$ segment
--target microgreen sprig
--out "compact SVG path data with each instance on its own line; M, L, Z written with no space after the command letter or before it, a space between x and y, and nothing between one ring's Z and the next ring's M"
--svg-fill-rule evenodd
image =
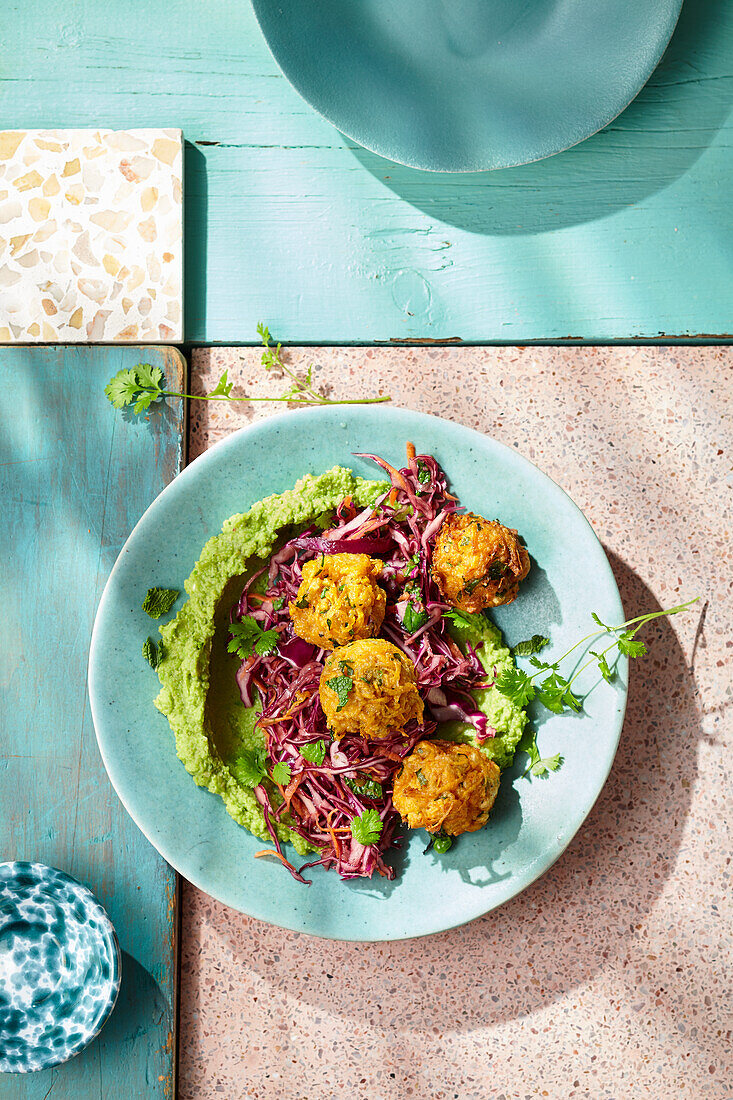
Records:
M550 663L542 661L534 654L528 658L535 671L530 672L514 667L506 668L496 679L495 688L521 708L536 697L551 711L561 714L563 710L578 711L582 709L582 699L573 692L572 685L588 667L595 665L605 681L611 682L615 674L615 661L620 654L633 658L641 657L647 652L644 642L636 636L641 629L656 618L674 615L686 610L700 599L698 597L678 606L638 616L616 626L611 626L603 622L595 612L590 617L601 628L583 637L555 661ZM589 660L582 662L569 678L562 675L559 670L562 663L585 643L608 635L613 639L605 648L589 651ZM521 655L525 642L513 647L516 654ZM618 651L610 661L607 655L614 650Z
M131 406L135 415L147 411L153 403L169 396L190 400L238 402L276 402L307 406L386 403L392 398L388 395L371 398L340 399L323 396L314 387L312 366L308 367L304 377L300 378L283 360L281 343L274 345L267 327L259 322L257 330L264 348L261 361L267 370L277 369L285 374L291 381L290 389L286 393L276 396L232 396L233 383L229 381L227 369L223 372L212 390L205 394L200 395L168 390L162 368L143 363L130 368L123 368L111 378L104 391L113 406L120 409Z

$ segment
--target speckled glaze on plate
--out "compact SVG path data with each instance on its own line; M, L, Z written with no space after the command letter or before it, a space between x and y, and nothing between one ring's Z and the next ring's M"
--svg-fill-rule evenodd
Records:
M532 712L543 754L563 753L565 766L547 781L523 779L520 761L506 772L488 827L461 838L445 856L424 855L425 833L411 834L398 860L396 880L342 882L335 874L315 869L310 888L297 884L275 863L252 858L262 844L227 816L220 798L196 786L177 758L169 723L152 705L160 684L141 656L141 646L152 625L140 606L149 585L181 588L207 539L220 531L224 520L266 495L291 487L300 476L342 463L364 476L375 477L374 466L352 454L370 450L401 466L406 439L435 456L447 472L452 487L466 507L520 529L534 563L517 602L492 613L510 645L538 631L552 638L548 656L558 656L592 629L591 610L612 624L624 620L619 594L604 551L582 513L555 483L515 451L481 434L438 418L386 406L316 408L287 413L233 433L187 467L147 510L123 548L100 602L90 652L90 696L98 741L110 778L131 816L165 858L190 881L219 900L247 914L298 931L343 940L390 940L424 935L460 925L500 905L530 884L559 857L587 816L609 772L618 742L626 701L626 661L622 661L615 684L580 681L580 689L593 687L582 714L554 716L539 708Z
M365 0L347 5L341 0L321 0L315 5L296 0L252 0L255 14L276 62L302 97L347 136L381 156L422 170L460 172L507 167L545 158L584 140L612 121L637 95L657 65L676 25L683 0L655 0L641 4L628 0L422 0Z
M114 1007L120 984L120 952L113 927L102 905L87 888L60 870L39 863L15 862L0 863L0 1073L26 1073L61 1064L80 1052L100 1031Z

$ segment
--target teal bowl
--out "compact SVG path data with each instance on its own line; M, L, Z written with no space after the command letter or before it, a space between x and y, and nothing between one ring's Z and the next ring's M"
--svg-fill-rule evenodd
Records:
M383 157L416 168L433 171L462 172L508 167L544 158L580 142L610 123L637 95L657 65L677 23L682 0L467 0L320 0L252 0L256 17L277 64L302 97L345 135Z
M249 915L294 930L345 940L389 940L419 936L457 926L489 911L525 889L559 857L582 824L606 780L617 746L626 702L625 659L615 683L581 681L580 688L592 688L581 714L556 716L538 707L532 714L543 755L564 754L564 767L546 780L522 777L526 762L520 759L503 775L499 796L487 828L462 837L446 855L424 854L426 834L410 833L402 852L395 881L340 880L336 874L315 867L310 888L295 882L278 864L253 858L263 844L229 818L219 797L197 786L176 757L173 735L166 719L153 707L159 680L141 658L141 647L153 624L140 607L148 587L159 585L181 589L206 541L221 530L224 520L269 494L283 492L305 474L344 464L366 478L379 476L372 464L353 455L367 450L401 466L407 440L438 458L465 507L519 529L534 561L519 600L492 613L510 645L537 632L551 638L550 657L561 654L592 629L591 611L613 625L624 618L618 590L605 553L582 513L555 483L514 450L476 432L438 418L387 406L318 407L287 413L235 432L188 466L149 507L125 544L103 593L92 637L89 688L96 732L107 772L129 813L159 852L188 880L222 902Z
M62 871L39 863L19 861L0 863L0 1073L27 1073L56 1066L80 1053L100 1031L114 1008L120 985L120 952L114 929L103 906L86 887Z

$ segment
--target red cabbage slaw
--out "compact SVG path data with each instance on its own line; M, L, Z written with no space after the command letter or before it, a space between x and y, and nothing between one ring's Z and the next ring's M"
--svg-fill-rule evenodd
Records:
M317 865L336 869L342 878L371 877L374 872L391 879L395 873L384 856L400 843L397 831L401 820L391 800L393 777L419 740L434 733L437 723L456 719L474 725L479 741L496 735L470 693L492 685L474 647L467 643L465 654L448 632L443 613L449 610L430 572L433 541L447 515L463 510L448 488L444 472L432 456L411 454L406 467L398 471L376 455L357 455L374 461L389 475L391 486L373 505L359 511L349 496L341 502L324 531L315 524L284 544L263 568L251 577L231 615L233 623L249 615L264 630L277 630L278 644L274 652L246 657L236 675L243 704L260 704L256 726L263 734L270 771L279 762L291 769L287 784L260 782L254 789L279 858L296 879L307 884L302 872ZM327 652L295 636L287 605L297 597L304 563L324 553L366 553L382 561L381 581L388 598L381 635L399 647L414 663L418 689L426 707L422 725L413 720L404 730L379 741L348 734L338 741L331 738L319 698L319 681ZM282 821L318 852L320 856L297 869L284 856L275 826ZM351 822L369 809L377 812L383 825L377 842L363 845L352 836Z

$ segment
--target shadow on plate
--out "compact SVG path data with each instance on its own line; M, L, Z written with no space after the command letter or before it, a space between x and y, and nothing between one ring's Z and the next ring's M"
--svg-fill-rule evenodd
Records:
M358 1020L368 1019L371 1009L360 984L341 983L335 1000L333 984L319 978L322 971L349 973L358 955L360 970L378 975L379 999L384 1015L408 1032L469 1030L530 1015L592 979L599 970L614 965L617 981L625 974L631 989L637 979L629 960L629 935L638 935L650 915L677 860L696 777L698 746L703 737L695 680L668 619L658 619L644 633L651 653L632 671L626 720L614 766L594 809L567 851L544 877L506 905L467 926L417 941L359 945L330 942L326 953L320 940L298 935L284 944L280 930L257 923L257 934L262 950L252 955L236 924L225 921L235 959L242 953L266 983L288 987L292 995L327 1011ZM653 594L618 557L608 553L627 612L660 608ZM513 816L510 788L505 791L509 821ZM450 959L450 983L438 980ZM309 973L308 983L299 981L298 973ZM660 984L676 977L659 974ZM684 1016L684 1004L675 1002Z
M710 68L709 54L731 33L720 25L733 19L733 9L718 0L685 0L677 29L655 75L625 111L604 130L571 149L537 163L491 172L457 174L424 172L398 165L359 147L349 146L356 159L389 189L437 222L485 235L532 235L597 220L634 205L669 186L687 172L712 142L730 110L730 91L724 78L705 77Z

